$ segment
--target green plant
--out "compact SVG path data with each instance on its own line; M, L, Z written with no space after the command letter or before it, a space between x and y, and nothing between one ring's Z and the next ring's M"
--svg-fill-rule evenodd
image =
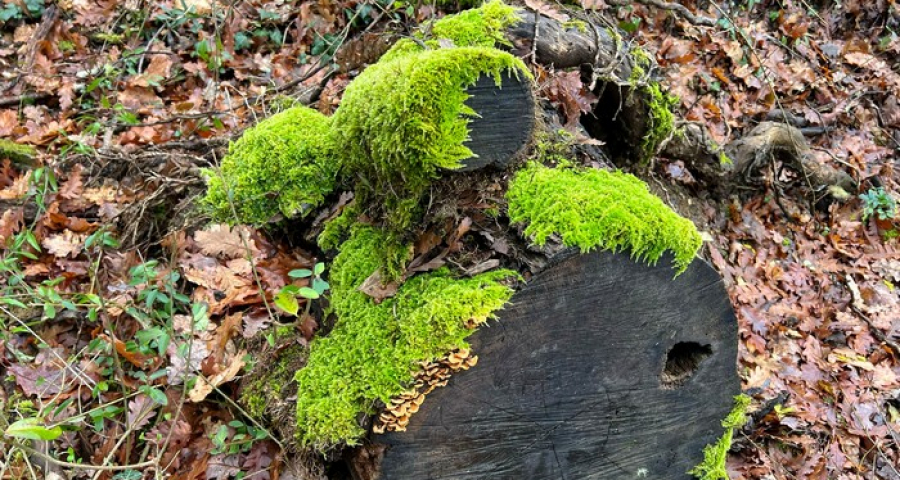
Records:
M238 420L233 420L226 425L220 425L218 429L210 436L213 446L212 454L233 454L249 452L255 442L261 440L268 438L267 433L263 430Z
M25 7L24 9L17 3L13 1L7 1L0 10L0 22L7 22L11 20L25 19L26 18L31 19L40 18L45 8L45 0L24 0Z
M331 286L321 277L325 270L325 265L322 263L316 263L313 270L303 269L293 270L289 272L289 276L296 279L311 278L310 286L299 287L295 285L287 285L282 287L274 299L274 303L277 307L293 316L297 316L299 311L299 306L298 297L306 299L306 305L304 315L308 315L312 304L312 300L319 299Z
M873 216L880 220L890 220L896 217L898 208L897 203L893 196L882 187L872 188L859 196L863 203L863 220L866 221Z

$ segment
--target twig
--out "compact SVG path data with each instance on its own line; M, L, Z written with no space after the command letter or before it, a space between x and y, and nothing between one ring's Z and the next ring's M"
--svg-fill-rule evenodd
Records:
M706 26L712 27L716 25L716 20L705 16L693 14L687 7L678 3L669 3L662 0L633 0L633 2L669 11L674 11L691 23L695 25ZM618 6L623 6L628 5L632 1L624 0L607 0L607 3Z
M156 461L150 461L129 465L114 466L100 465L90 465L67 462L59 460L23 444L11 441L5 441L16 448L20 449L29 454L39 457L48 462L61 467L77 469L113 471L132 470L137 470L142 468L151 467L156 465Z
M0 107L2 107L20 104L24 102L29 102L41 100L50 97L50 94L45 92L38 93L33 93L16 95L4 97L0 97Z

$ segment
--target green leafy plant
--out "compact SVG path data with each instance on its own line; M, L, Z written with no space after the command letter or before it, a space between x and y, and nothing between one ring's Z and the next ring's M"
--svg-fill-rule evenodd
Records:
M325 265L322 263L317 263L312 270L306 269L297 269L289 272L289 276L296 279L311 278L309 287L299 287L295 285L288 285L282 288L275 297L274 302L277 307L286 312L297 317L299 310L299 304L298 297L306 299L306 308L304 314L308 315L313 300L319 299L331 286L321 277L325 270Z
M255 441L263 440L268 437L267 433L263 430L247 424L239 420L234 420L225 425L221 425L210 437L214 447L211 453L216 454L224 453L229 455L249 452Z
M890 193L886 191L882 186L877 188L872 188L859 196L863 203L863 220L866 221L871 217L875 216L878 220L885 220L894 219L897 214L897 202Z

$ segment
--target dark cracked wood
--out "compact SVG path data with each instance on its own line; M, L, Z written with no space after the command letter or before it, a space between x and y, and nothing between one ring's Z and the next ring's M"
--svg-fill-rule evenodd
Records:
M464 167L456 171L469 171L491 166L502 169L519 156L530 143L535 123L535 106L531 83L528 79L503 74L499 88L493 77L483 76L472 86L466 90L470 97L465 104L479 115L469 122L470 139L463 143L478 156L463 160Z
M736 368L737 326L732 308L718 273L699 259L675 280L668 259L653 267L637 264L623 254L600 252L583 255L570 255L546 269L517 294L495 322L477 332L470 343L480 359L476 367L453 377L448 386L432 392L405 432L374 436L372 441L389 446L381 464L381 478L389 480L464 479L689 479L685 472L702 459L702 448L722 435L721 421L731 409L733 396L740 392Z

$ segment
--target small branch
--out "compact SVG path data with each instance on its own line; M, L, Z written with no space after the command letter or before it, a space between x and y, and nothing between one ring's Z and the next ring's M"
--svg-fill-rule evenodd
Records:
M712 27L716 25L716 20L708 17L694 14L686 6L676 3L669 3L662 0L633 0L633 2L645 5L650 6L669 11L674 11L691 23L695 25L706 26ZM625 6L632 2L631 0L607 0L607 3L618 6Z
M5 97L0 97L0 107L16 105L26 102L31 102L41 100L50 97L49 93L42 92L38 93L33 93L9 96Z
M114 466L100 465L91 465L74 463L58 460L44 453L23 444L17 442L9 441L9 444L31 455L38 457L51 464L66 468L90 470L116 471L129 470L135 470L150 467L157 465L155 461L150 461L129 465Z

